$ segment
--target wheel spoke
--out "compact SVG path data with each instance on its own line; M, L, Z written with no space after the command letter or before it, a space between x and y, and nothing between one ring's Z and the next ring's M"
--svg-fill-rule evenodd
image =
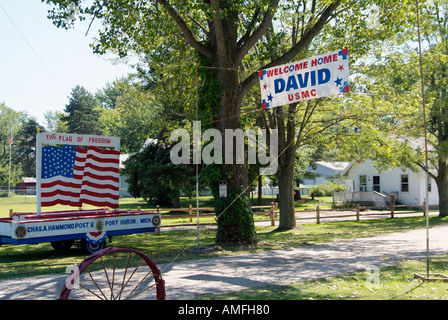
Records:
M80 287L81 287L86 290L93 295L97 297L101 300L107 300L105 299L92 291L88 288L85 286L81 284L80 283Z
M123 287L123 289L125 288L135 273L136 271L139 267L143 260L143 258L141 258L140 262L138 264L135 268L134 270L128 279L126 283Z
M143 290L138 292L137 294L133 295L132 294L147 278L151 273L152 275L152 270L150 270L145 276L145 277L141 279L141 280L134 288L129 294L127 298L125 299L130 299L128 298L136 295L140 293L141 292L146 291L146 289Z
M126 266L124 270L124 273L122 282L120 291L118 295L117 296L117 297L121 297L121 295L125 286L126 285L124 285L127 272L130 260L132 253L131 251L130 251L127 259Z
M107 269L104 263L103 256L101 256L101 261L106 278L107 282L108 283L111 294L111 300L113 297L113 286L110 281L109 278L108 274Z
M94 280L92 275L88 268L87 267L87 271L92 281L95 285L96 287L100 292L103 296L106 301L107 299L107 297L106 296L98 285L96 281Z
M158 284L156 281L155 283L149 286L144 289L139 291L132 295L132 294L135 290L138 287L134 288L134 289L125 300L129 299L140 294L140 293L144 292L157 285Z

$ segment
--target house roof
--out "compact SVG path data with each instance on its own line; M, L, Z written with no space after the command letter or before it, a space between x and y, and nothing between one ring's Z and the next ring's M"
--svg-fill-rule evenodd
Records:
M339 172L343 171L346 167L350 165L350 162L331 162L317 161L316 164L338 172Z
M315 170L313 167L309 167L308 170L309 172L313 172L320 176L325 177L325 176L330 177L339 174L343 173L350 164L349 162L332 162L318 161L314 163L316 164Z
M36 183L36 178L34 177L22 177L22 182L27 183Z

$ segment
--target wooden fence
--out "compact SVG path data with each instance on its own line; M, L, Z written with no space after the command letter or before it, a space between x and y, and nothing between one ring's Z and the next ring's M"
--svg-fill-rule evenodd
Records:
M355 217L358 222L362 217L375 216L382 216L394 218L398 215L405 214L415 214L421 212L423 216L426 216L426 202L421 205L396 205L392 202L388 208L386 207L361 206L356 204L355 208L329 209L322 209L318 206L314 209L306 209L298 211L295 211L296 215L296 220L315 220L317 224L320 224L323 219L333 219ZM300 217L300 213L316 213L311 215ZM407 208L405 209L413 208L413 210L396 210ZM328 215L322 215L326 212L332 212ZM429 207L435 207L438 205L429 205ZM372 210L378 210L374 212L368 212ZM342 212L342 214L337 214L338 212Z
M145 209L145 211L153 211L162 212L162 220L184 218L188 218L190 223L174 224L162 224L161 228L166 227L171 227L190 226L197 225L197 223L193 223L193 218L197 218L197 208L190 204L188 208L161 208L158 206L154 209ZM259 215L268 216L271 222L271 226L275 226L275 221L277 217L278 213L278 203L274 201L271 205L265 206L252 206L252 215ZM199 207L199 212L204 212L199 214L199 218L206 217L215 217L214 208L212 207ZM188 212L188 214L170 214L173 212ZM216 223L200 223L200 225L216 225ZM139 206L137 210L142 210ZM160 233L160 230L156 231Z
M318 206L312 209L304 209L295 211L296 216L296 220L313 220L319 225L324 219L355 218L357 222L363 217L375 216L380 217L387 217L394 218L403 214L415 214L421 212L424 217L425 213L426 204L420 205L395 205L393 201L389 207L384 207L360 206L358 203L354 208L330 209L323 209ZM193 223L193 219L197 217L197 209L190 204L188 208L161 209L158 205L156 209L146 209L162 212L162 220L188 218L190 223L170 224L162 224L161 228L166 227L197 226L197 222ZM271 226L275 226L279 211L277 202L267 206L252 206L252 215L262 215L268 217L271 223ZM214 207L199 207L199 214L199 218L206 217L215 217ZM200 223L200 225L217 225L214 221L213 223ZM188 212L188 214L170 214L173 212ZM437 207L437 205L430 205L430 207ZM413 210L402 210L411 208ZM160 228L158 228L158 233L160 232ZM371 210L377 210L374 212Z

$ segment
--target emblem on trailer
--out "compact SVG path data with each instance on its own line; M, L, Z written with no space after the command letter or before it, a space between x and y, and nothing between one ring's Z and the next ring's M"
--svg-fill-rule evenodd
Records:
M152 222L153 226L159 226L161 222L161 221L160 217L156 215L156 217L155 215L152 219Z
M26 227L22 225L18 226L17 226L15 230L15 235L17 239L22 239L26 237L27 233Z
M97 220L95 223L95 227L97 231L102 231L104 227L104 221L102 220Z

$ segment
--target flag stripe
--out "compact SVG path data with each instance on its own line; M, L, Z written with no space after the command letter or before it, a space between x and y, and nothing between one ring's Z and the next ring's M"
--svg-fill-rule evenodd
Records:
M119 196L118 193L114 194L108 193L102 193L96 192L89 190L83 190L81 194L81 198L83 199L88 198L87 196L106 198L109 198L117 201Z
M102 167L95 165L91 163L87 162L85 165L84 171L87 168L91 169L94 171L100 172L104 172L119 173L119 169L118 168Z
M79 192L75 192L66 190L62 190L56 189L56 190L49 192L42 193L42 197L47 198L53 197L58 195L63 196L71 197L76 198L79 196Z
M119 163L119 159L113 158L103 158L93 155L88 155L87 159L89 160L93 160L97 162L104 163L108 163L117 164Z
M94 179L101 180L108 180L112 182L119 183L119 178L118 176L102 175L95 174L90 172L87 172L83 174L85 175L75 175L72 177L79 179L85 178L86 177L90 177Z
M41 206L46 206L44 207L59 205L57 204L66 205L80 207L82 206L81 202L74 202L69 200L57 199L56 200L50 201L43 201L41 202Z
M45 183L41 185L42 188L49 189L55 187L61 187L78 189L80 188L82 184L81 183L77 183L64 181L55 181L51 182Z
M119 187L115 185L107 184L102 184L96 183L89 181L84 181L83 184L83 186L87 186L98 189L108 189L114 191L119 191Z

